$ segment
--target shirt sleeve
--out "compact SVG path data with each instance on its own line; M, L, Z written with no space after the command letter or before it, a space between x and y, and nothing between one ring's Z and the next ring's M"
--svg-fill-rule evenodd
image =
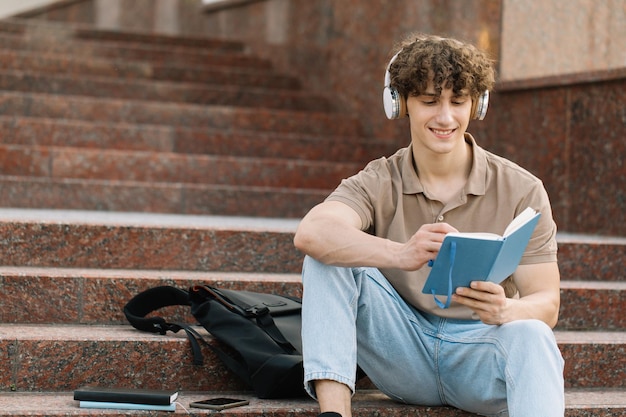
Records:
M361 229L365 231L373 227L377 202L386 200L390 187L385 187L384 184L389 182L389 178L388 171L385 166L386 162L386 158L380 158L369 163L363 170L352 176L343 180L337 188L327 197L326 201L339 201L349 206L360 216L362 224Z
M527 207L531 207L541 213L538 223L525 251L520 264L533 264L557 261L557 243L556 238L557 226L553 218L548 195L541 181L538 181L535 186L530 191L520 206L520 211Z

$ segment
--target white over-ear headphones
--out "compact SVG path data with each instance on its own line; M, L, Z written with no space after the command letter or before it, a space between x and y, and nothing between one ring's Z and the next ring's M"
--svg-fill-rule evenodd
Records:
M400 51L391 58L386 70L384 79L383 100L384 110L388 119L398 119L407 115L406 100L395 88L391 87L391 83L389 69L401 51ZM478 99L478 100L472 103L472 119L483 120L487 111L489 100L489 90L485 90Z
M386 70L384 79L383 100L384 110L388 119L397 119L406 116L407 112L405 100L396 89L390 86L391 82L389 69L401 51L400 51L391 58Z

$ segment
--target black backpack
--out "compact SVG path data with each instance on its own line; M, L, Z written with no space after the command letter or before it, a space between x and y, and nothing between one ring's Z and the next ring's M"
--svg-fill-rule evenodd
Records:
M168 331L185 331L191 343L195 364L202 365L199 341L205 341L199 333L188 324L170 323L158 316L144 317L154 311L167 306L182 305L190 306L192 315L214 337L236 353L231 354L211 343L207 343L226 366L253 389L259 398L284 398L304 396L301 336L301 300L279 295L220 289L208 286L195 286L186 291L170 286L160 286L143 291L131 299L123 309L129 322L137 329L148 332L164 334Z

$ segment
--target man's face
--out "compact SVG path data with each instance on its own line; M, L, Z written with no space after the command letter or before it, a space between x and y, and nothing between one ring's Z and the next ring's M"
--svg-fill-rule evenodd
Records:
M409 116L412 142L415 149L423 151L427 150L439 154L450 153L455 147L460 146L464 143L464 135L469 123L472 104L470 96L466 94L455 95L451 89L443 89L441 95L437 95L433 86L429 85L425 93L419 96L409 96L407 100L407 109Z

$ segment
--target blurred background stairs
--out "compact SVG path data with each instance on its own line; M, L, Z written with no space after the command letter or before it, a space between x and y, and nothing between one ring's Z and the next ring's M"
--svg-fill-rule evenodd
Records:
M79 410L70 393L83 384L180 389L183 405L212 392L251 397L251 405L231 412L251 416L317 415L312 400L262 401L254 398L207 348L205 366L193 367L187 340L183 335L149 335L133 330L123 318L122 307L135 293L163 283L183 288L199 283L301 296L299 271L302 255L293 248L292 239L298 220L344 178L358 171L368 160L392 153L400 144L367 133L360 118L336 102L333 93L308 89L301 79L277 70L271 61L254 53L241 41L212 37L169 35L143 31L109 30L83 24L32 18L0 20L0 290L1 415L78 415L91 413ZM626 416L626 293L625 270L626 238L568 229L559 235L559 259L562 277L561 317L555 333L566 362L567 416ZM392 403L364 382L355 400L357 416L469 416L451 408L410 407ZM100 415L133 414L111 411Z

